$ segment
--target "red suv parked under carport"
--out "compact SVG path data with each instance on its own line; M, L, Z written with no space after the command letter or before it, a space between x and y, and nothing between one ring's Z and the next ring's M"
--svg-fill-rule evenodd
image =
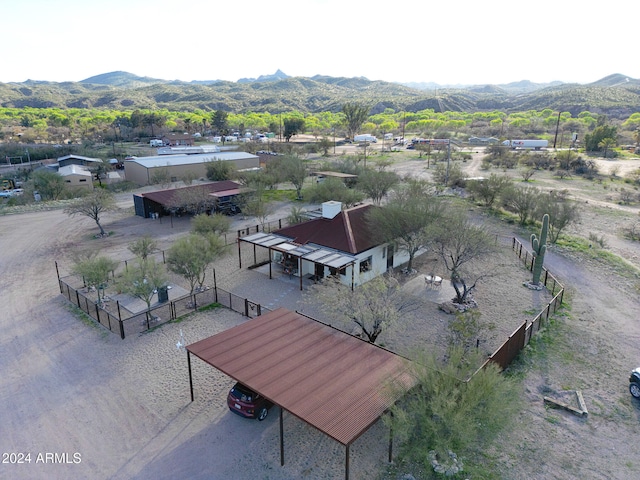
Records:
M227 402L229 408L232 412L237 414L246 418L256 418L260 421L264 420L268 414L268 410L274 405L260 395L254 392L241 383L236 383L230 391L228 395Z

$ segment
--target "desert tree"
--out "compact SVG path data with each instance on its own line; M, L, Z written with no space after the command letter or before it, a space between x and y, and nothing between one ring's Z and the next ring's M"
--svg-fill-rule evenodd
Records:
M100 303L100 290L104 288L109 282L109 275L116 269L118 262L105 256L98 256L96 250L83 255L76 259L73 268L73 272L78 275L83 277L83 280L87 287L96 289L98 297L98 303Z
M221 110L215 110L211 115L211 123L212 127L217 134L224 137L228 132L228 112Z
M369 118L370 106L356 102L348 102L343 105L342 110L345 119L344 124L347 132L347 136L349 139L353 139L355 135L364 123Z
M106 190L99 188L94 190L86 196L77 199L65 208L64 211L67 215L72 216L80 215L85 216L93 220L100 230L100 236L105 236L106 234L100 220L101 215L106 212L115 210L117 208L113 194Z
M151 306L154 296L157 294L158 290L167 286L168 280L165 266L161 263L157 263L153 257L149 257L144 260L140 258L135 262L127 267L118 280L118 285L121 291L125 293L141 300L146 304L146 314L147 322L151 321Z
M340 282L339 276L327 277L321 282L312 286L309 295L319 303L328 316L342 323L345 327L354 324L368 342L374 343L382 333L393 326L403 314L418 307L415 299L403 292L401 286L396 278L390 275L379 275L354 289Z
M304 132L305 124L304 118L300 117L291 117L283 119L284 127L284 132L283 134L286 142L289 142L292 136L299 134Z
M128 250L136 256L144 261L148 259L147 258L158 250L157 242L148 235L145 235L132 242L128 246Z
M348 208L360 202L364 199L364 195L360 190L348 188L343 181L337 178L329 177L305 190L305 198L308 202L315 203L322 203L328 201L338 201Z
M282 178L286 181L292 183L296 190L296 195L298 199L302 199L302 189L306 178L308 174L306 166L303 159L297 155L292 154L279 157L276 166L281 170Z
M410 180L407 184L395 190L390 197L386 205L371 209L367 215L367 222L372 233L380 243L393 242L399 251L404 251L409 255L407 269L411 271L415 255L429 246L429 231L442 217L442 204L439 198L433 194L431 188L427 183L416 180Z
M399 181L399 177L395 172L380 170L378 171L370 169L366 170L358 177L357 188L365 193L376 205L380 205L382 199L388 195L391 190Z
M383 416L384 422L390 425L400 444L400 456L410 464L419 465L426 471L434 471L434 465L447 469L451 478L474 478L477 467L471 459L482 461L484 447L512 425L521 409L521 388L515 379L502 373L495 364L489 363L474 374L476 368L484 359L478 351L465 351L461 348L450 348L444 358L421 350L412 355L411 372L416 385L404 396L405 390L399 385L389 385L390 394L403 397L391 409L392 415ZM464 477L457 475L464 464ZM487 478L480 473L478 477Z
M212 262L223 254L225 250L224 242L217 235L211 234L207 235L191 234L178 240L167 250L167 266L170 271L183 277L189 282L191 295L197 289L202 289L205 281L207 269Z
M160 185L165 188L170 187L172 182L171 179L171 174L168 168L164 167L154 168L150 178L150 183L156 185Z
M216 160L214 161L208 161L205 165L207 178L212 181L219 181L228 180L232 178L235 172L235 167L229 162Z
M266 223L267 217L274 212L273 206L267 199L264 185L260 184L255 184L244 193L241 196L242 211L243 215L256 217L260 223Z
M456 293L454 302L462 305L470 302L470 295L480 280L493 274L493 272L479 271L475 267L476 261L493 253L495 248L495 242L483 226L472 223L464 211L449 206L445 215L446 221L440 222L430 230L430 243L432 248L440 258L450 275L450 279Z
M56 172L44 170L37 170L31 176L31 181L33 185L33 190L39 192L42 198L48 200L57 200L65 197L68 190L64 178Z
M196 215L213 210L217 202L216 198L210 194L209 189L204 185L197 185L195 186L187 187L176 189L168 204L169 208L178 211L182 211L191 214Z
M549 243L556 244L562 232L570 225L579 221L580 215L578 204L566 198L566 196L554 191L542 195L539 199L537 207L537 212L540 217L545 214L549 214Z
M221 235L229 231L231 224L229 217L222 214L216 213L210 215L204 214L199 214L194 217L191 222L192 226L192 232L202 235L214 234Z
M485 206L492 207L496 199L500 197L501 193L512 185L512 181L507 175L499 175L492 173L488 178L468 181L466 187L468 191L472 194L474 198L478 198Z
M286 218L288 225L293 225L301 223L308 219L306 212L303 207L292 206L289 214Z
M532 186L518 187L512 185L501 194L502 202L506 209L517 214L519 219L519 224L523 226L527 223L529 219L536 211L538 202L542 194L540 189Z
M102 187L102 180L107 174L109 169L107 164L101 161L100 162L90 167L89 170L92 174L94 178L98 181L100 187Z

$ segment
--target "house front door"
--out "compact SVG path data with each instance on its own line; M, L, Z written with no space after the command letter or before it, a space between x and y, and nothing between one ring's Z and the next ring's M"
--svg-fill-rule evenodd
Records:
M324 276L324 265L322 264L316 263L315 266L315 279L316 281L321 280Z
M394 253L394 249L393 245L388 245L387 248L387 270L388 270L393 267Z

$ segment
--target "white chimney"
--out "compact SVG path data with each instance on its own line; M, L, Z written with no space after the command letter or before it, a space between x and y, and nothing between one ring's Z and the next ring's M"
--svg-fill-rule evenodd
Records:
M337 201L328 201L322 203L322 217L324 218L331 219L341 212L342 206L341 202Z

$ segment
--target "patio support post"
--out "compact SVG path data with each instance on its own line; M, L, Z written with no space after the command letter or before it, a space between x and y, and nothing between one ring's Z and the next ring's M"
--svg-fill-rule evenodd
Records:
M280 430L280 454L281 466L284 466L284 450L283 429L283 409L281 406L280 408L279 426Z
M189 377L190 388L191 402L195 401L194 400L193 386L192 377L191 361L190 352L191 351L187 350L188 365Z
M242 267L241 256L241 247L240 242L241 244L241 240L239 237L237 241L238 249L239 269L243 268Z
M254 263L254 265L257 264L256 248L256 244L254 242L253 247Z
M268 247L269 265L269 279L272 279L272 251L270 247Z
M304 290L303 289L303 284L302 265L302 258L300 257L298 257L298 272L300 279L300 291Z

